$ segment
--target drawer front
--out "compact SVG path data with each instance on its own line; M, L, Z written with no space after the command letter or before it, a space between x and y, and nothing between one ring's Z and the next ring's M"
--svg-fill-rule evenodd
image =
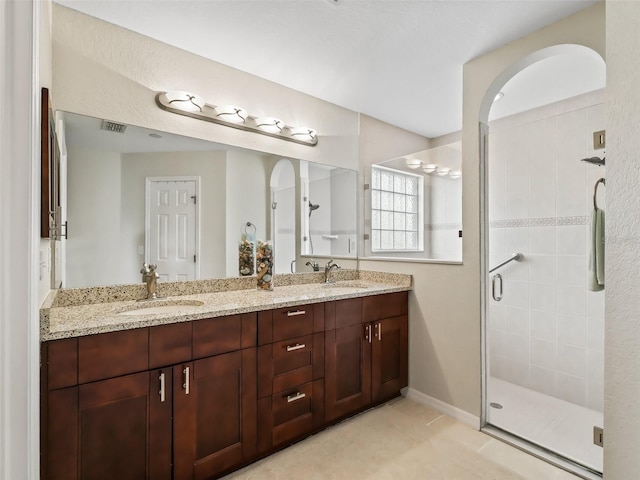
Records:
M277 342L272 345L273 371L273 375L278 375L300 368L311 365L313 360L312 356L313 350L313 335Z
M408 292L401 292L365 297L363 303L363 321L366 322L406 315L408 314Z
M335 328L339 328L351 325L362 323L363 319L362 315L363 309L363 302L362 298L355 298L351 299L340 300L335 302Z
M193 358L201 358L239 350L242 348L242 315L235 315L195 321L193 323Z
M312 410L313 391L311 382L306 383L273 395L272 400L273 423L274 427L281 424L302 416L311 414Z
M272 397L272 417L273 425L271 442L273 447L301 438L320 428L324 422L324 385L323 380L316 380Z
M304 305L293 307L273 310L272 341L276 342L312 334L314 330L314 326L313 305Z
M142 371L148 370L149 340L149 333L148 328L84 336L78 339L78 380L80 384Z
M42 359L46 360L48 380L48 389L53 390L66 387L73 386L78 384L78 338L70 338L68 339L56 340L45 343L42 347Z
M149 368L156 368L182 362L190 361L192 357L192 326L191 322L180 323L157 326L149 328Z

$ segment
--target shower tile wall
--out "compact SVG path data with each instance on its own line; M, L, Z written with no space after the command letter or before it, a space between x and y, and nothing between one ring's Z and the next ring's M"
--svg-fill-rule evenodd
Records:
M605 129L604 89L499 120L490 123L489 148L489 216L490 268L517 251L524 254L524 261L511 263L498 271L504 280L504 295L501 303L489 299L488 332L490 359L490 375L550 395L602 412L603 397L604 293L587 291L589 227L595 181L605 175L605 169L578 161L583 158L604 155L603 150L593 151L592 132ZM598 203L604 209L604 192L599 192Z

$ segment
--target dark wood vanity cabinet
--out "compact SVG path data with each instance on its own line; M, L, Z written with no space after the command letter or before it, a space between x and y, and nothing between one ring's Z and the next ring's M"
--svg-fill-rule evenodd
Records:
M209 479L255 458L257 445L256 424L256 314L246 314L50 342L43 344L42 463L42 477L49 480L76 480L129 479L134 480ZM130 354L131 363L120 361Z
M258 318L258 443L259 454L265 454L274 449L303 437L322 427L324 420L324 304L320 303L260 312Z
M214 479L319 430L333 422L398 395L407 382L407 292L400 292L137 329L53 341L42 343L41 478L49 480L201 480Z
M327 329L325 333L325 413L327 422L335 421L368 407L399 395L400 389L408 385L408 300L407 291L390 294L343 300L327 303Z

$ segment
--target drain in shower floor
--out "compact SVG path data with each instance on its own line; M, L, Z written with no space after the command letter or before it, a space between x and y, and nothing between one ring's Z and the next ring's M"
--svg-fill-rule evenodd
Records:
M490 407L497 409L502 409L503 407L502 405L498 403L492 402L491 404L490 402Z

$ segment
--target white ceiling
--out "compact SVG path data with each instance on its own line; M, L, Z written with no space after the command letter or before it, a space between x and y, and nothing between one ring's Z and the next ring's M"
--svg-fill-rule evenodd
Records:
M426 136L433 137L460 130L462 121L462 65L470 60L594 4L598 0L440 0L199 0L53 0L58 3L205 57ZM596 55L586 54L577 58L542 62L529 75L521 74L520 88L505 93L500 114L493 113L494 118L604 87L604 62Z

